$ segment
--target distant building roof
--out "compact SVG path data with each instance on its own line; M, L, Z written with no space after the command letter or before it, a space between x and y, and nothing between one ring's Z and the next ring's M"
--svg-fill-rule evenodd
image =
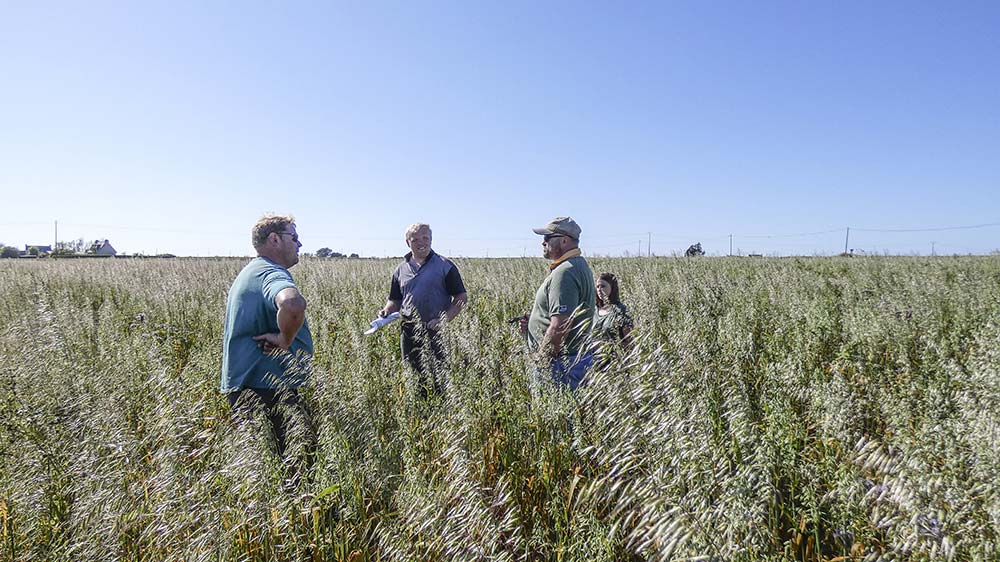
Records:
M105 255L116 255L117 251L113 247L107 239L99 239L94 241L93 241L86 251L86 253Z

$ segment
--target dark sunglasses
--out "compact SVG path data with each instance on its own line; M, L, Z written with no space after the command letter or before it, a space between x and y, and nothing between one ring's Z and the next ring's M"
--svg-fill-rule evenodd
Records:
M547 242L551 241L553 239L562 237L566 237L566 235L560 234L545 234L543 238L544 241Z
M289 235L294 242L299 242L299 238L297 234L293 233L285 232L278 232L279 236L282 235Z

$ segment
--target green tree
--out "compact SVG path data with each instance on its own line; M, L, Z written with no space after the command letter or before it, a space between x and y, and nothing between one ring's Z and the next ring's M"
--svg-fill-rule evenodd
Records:
M324 247L317 250L315 256L323 258L338 258L345 257L345 254L339 252L333 251L329 247Z
M53 254L57 255L61 255L82 253L84 246L84 241L82 237L78 239L69 241L58 241L53 249Z
M4 245L0 243L0 258L15 258L19 257L19 252L17 248Z

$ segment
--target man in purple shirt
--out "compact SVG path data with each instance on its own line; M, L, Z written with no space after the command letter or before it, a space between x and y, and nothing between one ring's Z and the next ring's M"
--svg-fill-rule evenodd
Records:
M384 307L378 313L381 318L399 310L401 317L401 355L419 375L421 396L426 396L428 374L432 381L434 391L441 394L441 382L435 372L438 366L444 363L445 355L440 339L440 331L442 324L455 318L461 311L467 300L467 294L458 268L449 260L437 254L431 249L432 235L430 226L422 223L412 224L406 231L405 240L410 251L396 268L392 276L389 297Z

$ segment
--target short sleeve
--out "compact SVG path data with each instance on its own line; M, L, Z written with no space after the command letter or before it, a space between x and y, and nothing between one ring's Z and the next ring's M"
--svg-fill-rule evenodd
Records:
M390 289L388 297L390 301L400 302L403 300L403 296L400 285L399 280L398 271L399 273L398 267L392 275Z
M466 290L458 268L452 263L445 277L445 288L448 294L452 296L458 295L466 292Z
M633 319L627 308L623 305L619 305L621 314L619 329L620 335L633 329L634 325Z
M552 315L563 315L568 316L573 314L579 305L581 297L579 287L571 275L565 274L565 270L560 270L554 275L549 286L549 313Z
M283 289L296 287L289 272L282 268L276 267L267 271L264 275L262 286L263 294L266 306L271 310L276 311L277 309L275 302L277 296Z

